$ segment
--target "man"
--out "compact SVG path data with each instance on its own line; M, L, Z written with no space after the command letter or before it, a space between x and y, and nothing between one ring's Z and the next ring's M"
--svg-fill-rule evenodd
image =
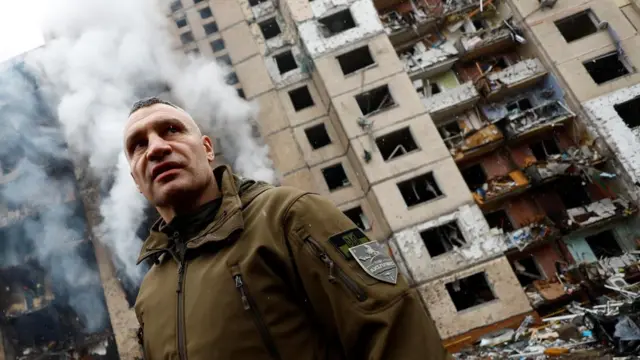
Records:
M138 262L151 259L154 263L142 283L135 307L141 327L141 339L147 360L174 359L235 359L239 360L358 359L445 359L446 355L436 330L423 308L417 295L397 273L396 265L381 245L371 241L334 205L320 196L292 188L278 187L236 177L226 165L212 169L214 150L210 138L202 135L196 123L186 112L172 104L153 98L135 103L125 129L125 150L133 178L140 191L157 209L161 217L144 243Z

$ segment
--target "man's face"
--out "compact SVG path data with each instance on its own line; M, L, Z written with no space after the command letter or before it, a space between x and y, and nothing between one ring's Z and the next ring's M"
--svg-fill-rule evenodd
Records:
M131 173L139 189L150 202L159 207L179 207L179 201L185 196L196 194L210 184L213 175L210 163L215 158L210 137L202 136L197 126L188 114L181 110L165 104L156 104L139 110L130 115L124 134L125 142L125 152L130 165Z

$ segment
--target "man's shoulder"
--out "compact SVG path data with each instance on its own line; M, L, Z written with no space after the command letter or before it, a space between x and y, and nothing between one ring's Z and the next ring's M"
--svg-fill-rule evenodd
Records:
M266 188L252 200L252 203L258 203L261 207L269 204L277 206L282 206L286 207L294 202L301 197L311 193L294 187L286 186L270 186Z

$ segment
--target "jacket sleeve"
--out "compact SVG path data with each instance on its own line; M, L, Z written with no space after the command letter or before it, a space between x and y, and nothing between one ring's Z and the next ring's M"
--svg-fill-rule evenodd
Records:
M399 273L396 283L380 281L368 274L349 253L347 242L354 246L352 239L360 237L359 244L370 241L346 216L329 201L315 194L306 194L294 202L285 216L285 229L293 258L306 295L314 313L325 329L338 337L347 359L360 360L396 360L431 359L436 360L448 358L435 327L423 306L415 289L410 288ZM390 260L390 252L381 255Z

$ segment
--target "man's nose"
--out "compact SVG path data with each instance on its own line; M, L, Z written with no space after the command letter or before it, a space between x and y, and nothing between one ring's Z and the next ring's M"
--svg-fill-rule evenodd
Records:
M172 152L172 148L162 137L155 135L149 137L148 151L147 154L148 160L156 161L161 160Z

